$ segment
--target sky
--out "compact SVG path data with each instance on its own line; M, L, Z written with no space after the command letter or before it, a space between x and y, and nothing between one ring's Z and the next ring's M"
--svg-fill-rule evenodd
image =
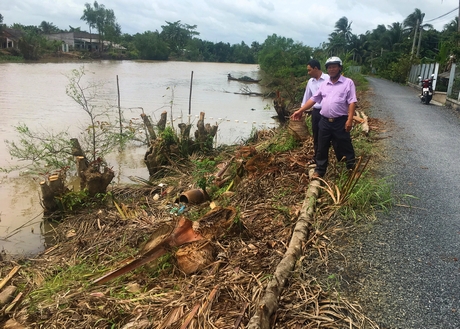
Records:
M290 38L307 46L318 47L324 42L328 42L328 35L334 31L335 23L344 15L351 23L352 33L358 35L371 31L381 24L386 26L396 22L401 22L418 7L425 15L424 22L432 24L435 29L441 31L445 25L456 17L460 0L294 0L98 0L99 5L103 4L106 9L112 9L123 33L133 34L157 30L161 32L161 25L166 25L166 21L172 23L180 20L182 24L197 25L196 31L200 33L199 38L216 43L221 41L232 44L244 42L249 45L254 41L263 43L267 37L273 34L283 37ZM67 0L0 0L0 13L3 17L3 23L9 25L15 23L38 26L43 21L53 24L62 29L68 29L69 25L89 31L84 21L80 20L87 1L93 5L94 1ZM451 13L443 17L439 17L450 12Z

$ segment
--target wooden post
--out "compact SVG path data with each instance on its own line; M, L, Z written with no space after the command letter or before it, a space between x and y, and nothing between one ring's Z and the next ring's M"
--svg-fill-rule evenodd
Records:
M192 70L191 75L190 87L189 102L189 111L188 113L190 116L191 112L191 100L192 92L193 76L193 72Z
M120 94L119 83L118 74L116 77L117 81L117 85L118 103L119 119L120 131L120 135L124 134L123 133L122 126L122 116L120 102Z

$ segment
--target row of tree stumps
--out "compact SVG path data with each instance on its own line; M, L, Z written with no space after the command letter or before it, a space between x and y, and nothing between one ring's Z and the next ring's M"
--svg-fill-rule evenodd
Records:
M179 123L177 134L173 129L170 135L164 134L167 124L167 113L165 110L156 124L156 134L154 126L147 115L143 113L141 115L148 137L149 145L144 157L144 161L151 177L166 165L172 165L177 158L187 156L194 152L212 150L214 139L218 130L218 125L204 124L205 113L201 112L196 125L196 130L192 139L191 135L192 123ZM93 197L99 193L106 193L108 187L115 175L114 171L104 163L102 159L98 158L92 161L88 160L79 143L78 139L71 139L72 149L72 153L76 163L77 173L80 180L80 190L87 190L88 197ZM40 186L42 197L42 205L46 213L50 213L62 209L62 196L71 191L66 186L66 169L61 169L47 176L40 182Z
M167 115L166 111L162 113L156 126L159 132L158 137L155 133L153 126L146 114L141 115L149 135L149 147L144 157L144 161L147 167L150 176L152 176L160 170L163 166L173 164L174 159L192 154L193 152L211 150L213 146L213 142L218 130L218 125L204 124L205 113L201 112L196 125L196 130L194 134L194 140L191 136L192 123L178 123L178 134L174 133L173 136L166 137L163 133L166 129Z

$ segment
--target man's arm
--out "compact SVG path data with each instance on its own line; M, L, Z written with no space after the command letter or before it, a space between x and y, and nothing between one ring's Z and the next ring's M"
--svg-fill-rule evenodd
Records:
M316 102L311 99L309 99L304 105L292 114L290 118L295 121L300 120L304 112L311 108Z
M356 104L355 102L351 103L350 103L348 107L348 118L345 125L345 130L348 132L350 132L352 128L353 124L353 118L355 114Z

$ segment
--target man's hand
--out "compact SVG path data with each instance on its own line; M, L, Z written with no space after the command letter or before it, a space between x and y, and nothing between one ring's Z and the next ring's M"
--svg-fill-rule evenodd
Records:
M345 124L345 129L348 133L349 132L352 130L353 124L353 120L347 120Z
M299 111L301 110L299 109L293 113L290 117L290 119L294 121L298 121L302 118L303 114L303 111Z

